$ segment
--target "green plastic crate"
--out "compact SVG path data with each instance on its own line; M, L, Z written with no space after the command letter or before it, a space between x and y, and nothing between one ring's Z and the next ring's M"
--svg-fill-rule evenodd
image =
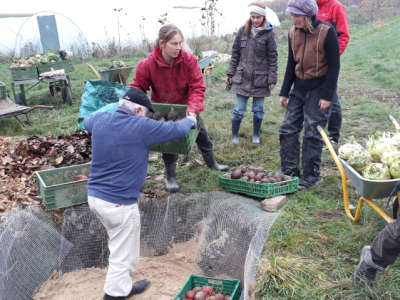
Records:
M12 78L14 81L24 80L33 79L37 79L38 77L38 70L36 66L33 66L29 67L20 67L10 68L11 72Z
M6 88L5 84L0 81L0 99L2 99L6 98Z
M298 190L299 181L299 177L291 177L292 179L288 181L279 182L275 183L264 183L260 184L249 182L243 180L237 179L239 180L225 178L226 175L231 174L229 173L219 176L219 183L221 187L230 192L237 193L241 193L257 197L264 198L270 198L279 195L283 194L292 193ZM271 171L264 171L267 173L271 172L275 174L277 172Z
M198 115L197 120L197 125L196 129L193 129L183 138L173 140L157 144L150 147L150 151L157 152L175 154L189 154L197 138L198 134L200 130L200 120ZM173 109L178 112L181 118L186 117L186 113L187 105L180 105L164 104L152 103L153 107L154 107L155 111L159 111L166 115Z
M212 286L214 290L222 291L224 295L230 295L232 300L239 300L241 295L240 284L240 280L225 279L199 276L191 274L186 282L179 292L172 300L181 300L185 299L185 294L190 290L196 287L202 287L206 285Z
M74 177L78 175L84 175L89 179L91 163L79 165L66 167L36 172L36 178L39 194L43 200L43 203L47 210L49 210L72 206L84 203L87 203L88 193L88 180L73 181Z
M73 61L71 60L63 60L61 61L50 63L39 65L38 68L39 74L46 72L50 72L51 70L52 67L54 69L52 70L57 70L64 69L65 73L72 72L76 69L74 69Z

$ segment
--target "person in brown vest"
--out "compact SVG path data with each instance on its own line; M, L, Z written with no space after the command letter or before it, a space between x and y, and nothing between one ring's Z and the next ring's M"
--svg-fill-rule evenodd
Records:
M330 112L330 104L335 96L340 66L340 51L337 34L333 26L316 18L318 8L315 0L290 0L286 11L290 12L294 26L289 30L289 48L287 65L283 84L280 93L280 103L282 108L286 109L284 120L279 130L280 140L281 171L287 175L300 177L299 165L300 161L300 134L304 127L304 134L302 148L302 161L303 177L300 181L299 186L300 191L319 183L320 166L323 140L317 129L318 124L324 128L329 120Z

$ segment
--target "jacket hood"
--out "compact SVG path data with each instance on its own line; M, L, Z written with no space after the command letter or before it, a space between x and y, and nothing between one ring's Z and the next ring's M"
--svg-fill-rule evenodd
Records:
M318 0L317 3L317 5L319 8L328 3L332 2L334 0Z
M274 28L274 26L270 23L268 22L266 29L269 30L273 30Z
M271 23L267 22L267 26L262 30L273 30L274 28L274 27Z

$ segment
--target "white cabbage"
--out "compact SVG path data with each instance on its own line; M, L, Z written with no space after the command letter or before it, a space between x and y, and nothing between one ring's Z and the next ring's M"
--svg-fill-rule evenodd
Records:
M351 136L349 142L341 146L338 151L339 155L342 159L347 160L353 150L361 150L363 149L361 145L356 142L354 136Z
M386 180L390 179L390 173L389 168L385 164L377 163L370 163L363 172L363 177L367 179L374 180Z

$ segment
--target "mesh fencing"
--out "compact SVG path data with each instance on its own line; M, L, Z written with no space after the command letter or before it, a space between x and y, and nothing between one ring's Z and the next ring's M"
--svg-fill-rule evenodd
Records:
M270 230L279 213L271 213L261 210L258 201L236 195L220 192L173 195L166 199L141 199L139 203L141 218L141 256L151 258L166 255L173 245L187 242L195 238L196 246L194 263L204 276L241 280L242 295L240 299L248 299L249 284L255 281L257 265ZM24 211L14 214L4 222L0 228L0 294L5 296L1 300L30 299L56 270L63 274L86 268L107 268L109 252L107 242L108 238L106 230L87 204L69 208L64 211L61 233L56 232L50 219L43 218L44 212L36 213ZM16 243L15 231L5 234L10 227L17 228L26 233L27 238L20 239L20 243ZM2 272L8 273L15 262L24 263L12 277L5 276ZM21 288L30 277L35 279L29 289ZM31 248L37 244L41 245L32 253ZM13 253L12 257L6 253ZM27 268L29 276L26 275Z
M30 299L58 268L59 264L63 261L73 245L64 238L54 227L50 218L40 209L14 212L1 215L0 234L0 300L18 300Z

